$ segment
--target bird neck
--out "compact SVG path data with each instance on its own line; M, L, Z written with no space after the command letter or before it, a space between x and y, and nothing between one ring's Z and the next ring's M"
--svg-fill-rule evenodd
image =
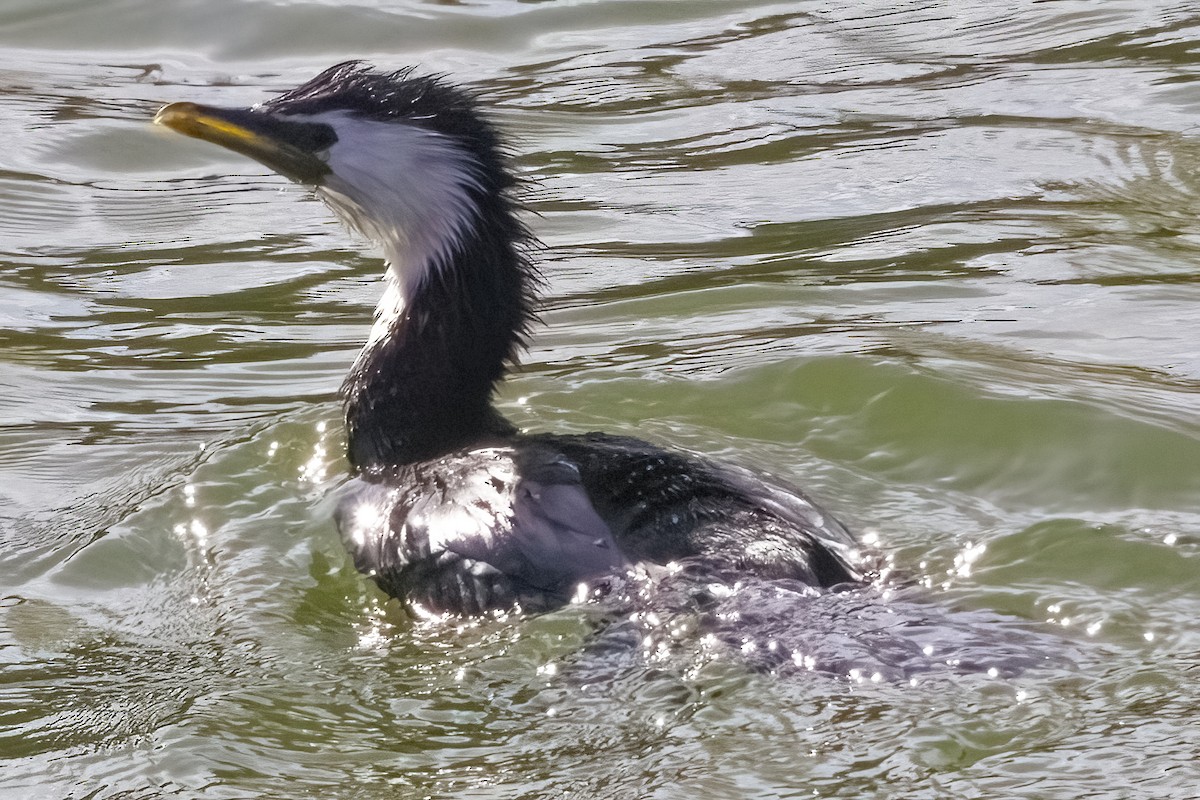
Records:
M385 246L390 263L384 295L377 310L375 328L343 385L349 461L361 471L414 463L466 447L510 437L516 430L493 406L494 389L522 344L532 315L535 274L524 254L525 229L515 218L507 199L499 195L481 206L470 229L429 263L403 265L406 274L397 274L403 254Z

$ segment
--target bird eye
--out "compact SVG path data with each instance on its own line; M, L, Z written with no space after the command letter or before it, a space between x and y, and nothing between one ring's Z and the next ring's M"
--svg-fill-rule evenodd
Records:
M317 153L327 150L339 140L332 126L323 123L282 121L287 130L286 137L290 143L308 152Z

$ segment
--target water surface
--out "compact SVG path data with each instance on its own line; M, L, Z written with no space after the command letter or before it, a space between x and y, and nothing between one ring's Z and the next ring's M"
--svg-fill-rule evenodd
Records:
M1190 3L1102 0L1009 3L621 2L106 2L10 0L0 14L0 504L0 752L5 795L17 797L1124 797L1191 798L1200 782L1200 633L1200 17ZM547 323L501 395L505 413L532 430L625 432L758 467L802 485L918 585L932 619L975 614L1021 627L1071 658L1011 675L943 669L912 682L864 673L771 669L644 618L630 621L649 644L623 651L596 643L597 609L456 624L411 621L350 569L329 518L345 470L336 387L369 326L381 263L300 189L231 154L150 127L153 111L171 100L250 105L347 57L450 74L477 87L512 136L545 257ZM798 619L793 634L822 630L838 616Z

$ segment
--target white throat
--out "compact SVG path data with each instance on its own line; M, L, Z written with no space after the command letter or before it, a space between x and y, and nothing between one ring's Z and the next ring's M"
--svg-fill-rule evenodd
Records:
M338 139L328 152L327 163L331 171L316 192L339 218L381 246L388 264L387 285L376 312L376 323L371 336L372 342L382 335L410 301L431 272L446 267L468 228L476 222L477 207L471 193L478 185L475 165L469 152L454 144L449 137L404 121L377 121L339 111L303 117L333 127Z

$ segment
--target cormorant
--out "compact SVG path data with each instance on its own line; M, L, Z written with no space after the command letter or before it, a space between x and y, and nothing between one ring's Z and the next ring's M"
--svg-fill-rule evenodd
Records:
M494 406L493 391L524 343L534 312L539 277L529 258L533 238L519 219L514 180L498 131L478 110L475 95L438 77L420 76L408 70L384 74L355 61L331 67L303 85L246 110L177 103L162 108L155 122L249 156L295 182L307 185L345 222L382 246L388 266L372 332L342 385L350 465L355 473L337 510L337 526L359 569L373 577L387 593L428 611L467 614L514 607L535 611L567 603L581 586L597 586L636 567L700 565L706 574L792 579L817 588L864 579L847 529L799 492L738 468L627 437L520 433Z

